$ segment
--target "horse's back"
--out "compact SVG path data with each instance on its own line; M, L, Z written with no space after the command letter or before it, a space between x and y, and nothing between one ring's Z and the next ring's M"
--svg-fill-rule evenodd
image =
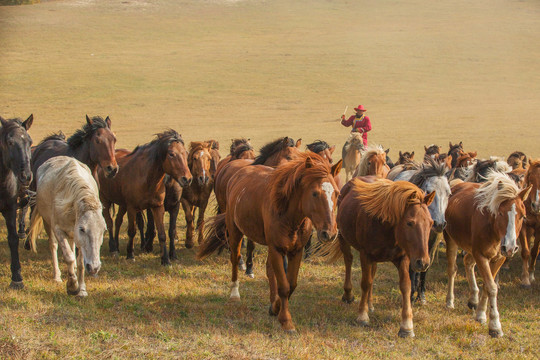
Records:
M253 163L253 160L249 159L238 159L236 160L232 160L225 164L216 174L214 184L214 190L217 202L219 207L221 211L225 211L227 198L227 187L230 179L241 169Z
M480 186L479 184L467 182L463 182L455 185L451 188L452 192L451 196L449 197L447 209L445 215L447 225L445 232L463 248L470 251L468 246L464 244L470 241L473 217L477 211L474 198L476 189Z
M31 169L35 180L36 178L38 169L48 160L54 157L61 156L66 154L68 150L68 144L64 141L56 139L50 139L52 140L47 140L37 145L34 149L32 153L31 164ZM33 180L33 186L31 186L32 190L36 188L36 184Z

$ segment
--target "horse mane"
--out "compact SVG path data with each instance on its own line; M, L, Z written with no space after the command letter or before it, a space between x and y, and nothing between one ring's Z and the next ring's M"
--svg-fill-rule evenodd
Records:
M384 150L381 145L377 145L375 146L369 146L362 154L361 160L359 166L358 164L358 169L357 176L365 176L368 174L369 168L369 159L374 155L384 155L384 156L386 160L386 154Z
M249 143L245 143L238 146L237 146L231 154L232 159L239 159L241 154L247 151L252 151L253 149L253 148Z
M352 180L352 187L356 193L356 197L362 204L363 208L369 216L390 224L390 226L395 226L402 217L405 212L407 207L414 204L421 204L424 200L424 192L411 182L399 181L394 182L387 179L380 179L372 183L363 182L361 179L356 178Z
M270 157L288 147L295 147L295 143L293 139L288 137L284 137L275 140L265 145L260 149L260 153L255 159L252 165L263 165Z
M108 128L106 121L102 117L98 116L94 116L92 119L92 123L85 123L83 127L75 132L75 133L68 138L67 142L70 148L74 149L79 147L86 141L92 137L96 131L102 128Z
M23 120L20 118L13 118L11 119L7 119L5 124L0 127L0 136L3 137L9 133L17 128L21 127L24 129L23 125Z
M232 139L232 142L230 148L230 154L232 157L238 147L240 147L246 145L250 147L250 149L254 149L251 146L249 139L243 138L235 138L237 139Z
M521 163L523 169L525 169L528 161L527 155L520 151L515 151L509 155L506 161L509 163L509 161L512 157L516 157L521 160L522 165Z
M476 207L482 213L486 208L491 215L496 215L502 202L516 198L520 191L518 187L512 179L504 173L491 170L487 176L487 181L479 188L475 192Z
M526 173L524 182L525 186L528 186L530 183L530 177L533 170L540 167L540 160L536 159L538 160L531 161Z
M512 170L510 166L505 161L495 157L493 157L489 160L480 160L476 162L468 175L466 176L465 181L470 182L485 182L489 175L490 171L494 171L504 173L509 172Z
M409 181L417 186L421 188L428 179L432 177L444 177L448 170L449 170L445 163L439 163L430 157L427 157L420 167L418 171L413 174Z
M272 200L272 204L278 213L284 213L287 209L292 195L299 186L306 186L313 181L324 178L330 175L331 171L330 165L319 155L315 153L300 153L298 157L280 166L274 170L269 181L268 186L270 190L270 196ZM313 166L306 167L306 162L309 157Z
M53 140L60 141L66 141L66 137L64 133L61 131L57 132L59 133L54 133L47 135L44 139L43 138L39 144L40 145L44 143L45 142Z
M312 143L309 144L305 147L310 151L315 153L319 153L325 150L330 148L329 144L326 142L321 140L317 140Z
M175 142L178 142L184 145L184 141L179 133L172 129L169 129L161 133L155 134L156 138L150 142L143 145L139 145L129 154L126 156L132 156L141 151L150 150L151 156L158 160L164 158L170 145Z
M193 142L190 142L189 152L188 157L188 166L191 168L193 162L192 158L195 153L199 151L203 151L206 150L210 153L211 148L212 150L212 145L210 142L206 141L197 141Z

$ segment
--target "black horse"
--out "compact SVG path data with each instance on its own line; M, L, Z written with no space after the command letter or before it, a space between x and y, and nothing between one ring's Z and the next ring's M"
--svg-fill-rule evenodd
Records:
M32 140L27 132L33 122L33 115L31 115L23 122L20 118L6 120L0 116L1 127L0 130L0 150L2 161L0 167L0 211L5 219L8 235L8 243L10 248L11 262L11 282L10 287L14 289L22 289L24 286L21 274L21 268L19 258L19 239L16 228L17 222L17 217L18 201L19 197L30 184L32 180L32 172L30 166Z

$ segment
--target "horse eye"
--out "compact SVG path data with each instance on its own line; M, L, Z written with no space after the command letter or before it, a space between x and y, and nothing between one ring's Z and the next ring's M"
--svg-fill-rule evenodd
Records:
M285 158L289 161L293 160L292 159L292 157L288 156Z
M407 226L412 227L413 226L413 222L412 221L408 221L407 224Z
M80 227L79 230L81 233L85 233L85 229L82 227Z
M173 157L174 155L174 153L173 152L169 152L168 155L169 157Z
M317 197L318 195L318 193L317 192L313 192L312 195L313 197Z

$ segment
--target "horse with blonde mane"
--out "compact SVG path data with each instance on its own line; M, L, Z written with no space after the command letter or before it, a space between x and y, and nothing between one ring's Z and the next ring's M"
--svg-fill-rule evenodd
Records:
M350 175L353 174L360 163L362 155L362 153L365 149L362 136L359 132L352 132L343 147L342 152L343 166L345 170L346 174L346 182L349 181Z
M67 293L71 295L87 296L86 286L84 278L86 270L90 275L96 275L101 268L100 253L100 248L103 242L103 236L106 226L102 213L102 207L99 197L98 186L90 170L86 165L71 157L63 156L58 156L45 161L39 168L36 175L37 185L34 210L31 217L29 236L31 247L36 252L36 240L44 226L48 236L55 281L62 282L58 264L57 251L59 245L62 250L64 258L68 265L68 280L66 284ZM75 246L79 251L76 255Z
M386 162L386 158L387 154L385 150L379 145L368 147L362 154L361 160L358 166L354 172L353 177L373 175L382 178L386 178L390 170L390 169Z
M313 226L317 231L319 239L327 242L336 235L334 211L339 191L333 179L341 167L341 162L331 168L327 161L315 154L300 153L298 158L275 168L260 165L246 166L238 170L228 183L226 212L217 215L207 227L204 242L199 248L197 259L203 259L218 249L229 247L232 267L232 279L230 299L237 302L240 298L238 276L238 266L240 258L241 239L244 235L259 244L268 246L268 254L266 269L270 287L270 315L277 315L283 330L294 333L295 329L289 310L289 299L296 287L304 247L311 235ZM288 257L288 270L284 269L284 256Z
M492 172L488 175L487 182L481 184L464 182L453 187L446 214L447 226L444 232L447 250L447 257L448 291L445 305L449 308L454 308L454 281L457 270L456 259L458 246L466 252L464 259L466 274L470 290L468 305L471 309L476 309L476 320L482 324L486 322L486 313L489 301L490 317L488 327L491 337L499 337L503 335L497 307L497 299L498 287L494 279L506 258L514 255L517 250L516 241L522 227L523 219L526 214L524 203L530 193L532 186L520 191L512 179L504 174L496 172ZM479 291L473 271L476 263L484 284L482 295L479 302L478 295Z
M426 271L430 263L428 248L428 241L430 230L433 224L428 208L435 196L435 191L426 196L423 191L413 184L405 181L394 182L369 176L356 178L345 185L338 200L337 222L339 231L337 240L322 246L320 250L325 260L334 261L343 255L345 263L345 276L343 302L353 303L351 272L353 258L351 246L359 251L362 271L362 295L357 322L362 325L370 325L368 311L374 311L372 300L373 281L378 263L390 261L398 268L400 289L402 294L402 318L398 336L403 337L414 337L411 301L411 284L409 274L409 266L415 271Z

